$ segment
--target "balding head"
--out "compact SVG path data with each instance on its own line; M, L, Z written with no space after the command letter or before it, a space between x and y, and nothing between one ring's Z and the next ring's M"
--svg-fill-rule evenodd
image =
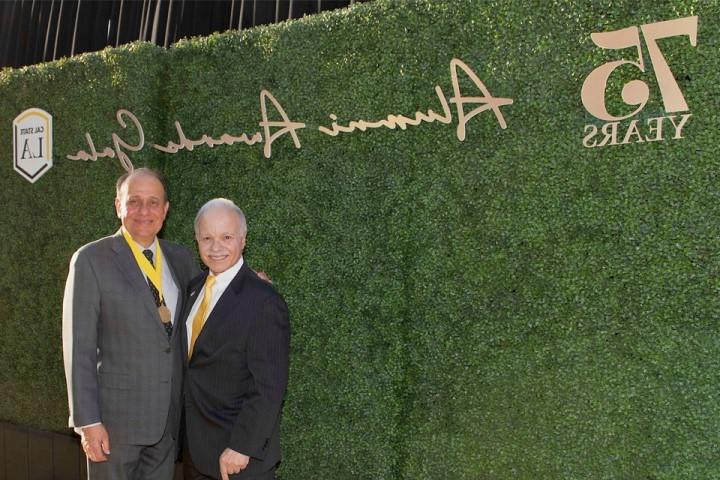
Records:
M167 214L169 206L165 189L160 175L152 170L141 168L123 176L119 179L116 185L117 190L115 202L116 213L125 229L135 241L146 247L150 246L161 229Z
M142 167L133 170L122 175L116 180L116 198L120 197L123 188L127 188L127 185L130 180L139 176L149 176L155 178L162 186L164 197L164 201L168 202L167 188L163 176L155 170L148 168Z
M219 198L209 201L200 208L195 220L195 234L201 259L213 274L217 275L229 269L240 260L245 246L247 229L245 217L242 211L230 200Z
M247 227L245 215L239 207L231 200L223 198L214 198L203 205L199 210L194 221L194 228L196 236L197 237L199 223L203 215L204 215L210 211L217 209L224 209L229 211L236 215L238 219L241 234L244 238L247 233Z

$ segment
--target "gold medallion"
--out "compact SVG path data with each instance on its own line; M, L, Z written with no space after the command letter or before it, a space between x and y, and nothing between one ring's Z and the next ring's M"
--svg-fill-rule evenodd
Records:
M171 313L168 307L164 305L161 306L157 308L162 322L165 323L170 323L171 321Z

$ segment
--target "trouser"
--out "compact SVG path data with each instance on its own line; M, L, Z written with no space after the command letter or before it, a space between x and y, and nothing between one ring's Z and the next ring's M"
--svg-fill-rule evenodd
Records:
M183 450L183 468L184 480L221 480L214 477L205 475L198 471L192 462L191 456L187 448L187 443L186 441ZM270 471L251 476L240 476L241 474L230 475L229 479L256 480L276 480L275 473L275 468Z
M92 462L88 460L88 480L172 480L174 476L176 451L176 442L168 426L173 422L167 422L162 438L156 444L147 446L116 444L110 439L110 454L106 462Z

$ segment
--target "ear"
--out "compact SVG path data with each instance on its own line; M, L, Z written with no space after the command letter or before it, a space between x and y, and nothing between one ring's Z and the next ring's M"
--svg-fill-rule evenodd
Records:
M169 209L170 203L169 205L169 201L166 201L164 206L163 221L167 215Z
M122 205L120 201L116 196L114 203L117 217L121 219L122 218L121 213L121 211Z

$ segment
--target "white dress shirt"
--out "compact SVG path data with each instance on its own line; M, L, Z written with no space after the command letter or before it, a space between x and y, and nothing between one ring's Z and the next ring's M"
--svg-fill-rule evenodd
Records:
M176 323L175 318L177 311L179 295L179 291L172 276L168 262L167 257L163 255L161 268L163 293L164 300L171 313L171 321L174 325ZM157 236L153 243L150 247L144 247L136 242L137 245L141 252L149 248L153 253L153 264L155 264L158 256L156 255L158 242ZM149 280L146 275L146 280L149 285Z
M211 297L206 315L206 321L220 298L231 282L235 277L241 268L244 262L241 256L237 263L223 272L215 276L216 280L212 288ZM190 347L192 335L192 329L193 321L201 304L205 294L204 286L200 290L186 321L187 331L187 335L188 355ZM211 271L208 275L213 275Z

